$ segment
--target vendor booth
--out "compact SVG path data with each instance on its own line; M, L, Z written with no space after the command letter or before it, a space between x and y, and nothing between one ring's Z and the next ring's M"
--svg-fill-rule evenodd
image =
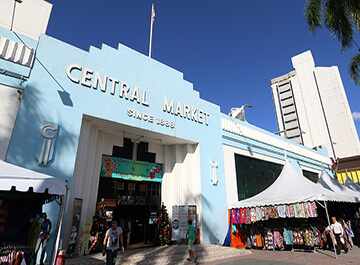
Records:
M332 184L340 190L345 190L346 192L335 192L311 181L306 178L287 160L279 176L273 184L257 195L229 205L230 217L230 221L231 247L238 247L250 246L262 249L274 250L277 248L282 249L301 250L303 251L308 250L315 251L314 247L318 245L322 239L320 230L323 230L319 227L330 225L327 202L358 202L358 194ZM324 211L327 220L319 220L318 215L318 211ZM329 182L323 172L322 182Z
M16 257L19 252L23 253L22 257L25 261L25 264L29 264L32 258L35 246L39 233L41 221L39 217L42 211L42 205L55 200L60 206L58 221L56 226L53 250L52 261L55 259L56 251L59 245L61 228L65 207L67 191L67 185L66 181L57 179L53 177L10 164L0 160L0 245L0 256L3 258L12 256Z

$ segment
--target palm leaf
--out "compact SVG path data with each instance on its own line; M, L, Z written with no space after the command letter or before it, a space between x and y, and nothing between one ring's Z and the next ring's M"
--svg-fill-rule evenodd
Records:
M350 76L354 81L357 85L360 85L360 54L357 54L357 55L351 58L351 61L349 66L349 70Z
M351 18L354 22L358 30L360 31L360 1L358 0L346 0L345 3L346 4L349 11L350 11L351 17Z
M305 16L309 30L314 36L315 34L315 29L318 28L322 28L322 20L323 4L323 0L308 0L306 3L304 11Z
M342 45L342 52L347 48L351 48L353 44L353 38L355 31L352 21L352 16L348 7L344 0L328 0L325 6L325 12L324 16L325 20L325 24L328 29L333 36L336 36Z

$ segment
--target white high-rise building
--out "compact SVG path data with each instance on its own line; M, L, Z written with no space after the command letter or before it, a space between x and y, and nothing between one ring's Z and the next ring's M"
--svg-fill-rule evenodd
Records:
M338 68L337 66L325 67L315 67L314 60L310 51L305 52L291 58L294 70L286 74L271 80L271 85L278 126L280 135L299 143L309 147L316 147L322 145L327 147L330 156L336 159L360 154L360 144L359 139Z

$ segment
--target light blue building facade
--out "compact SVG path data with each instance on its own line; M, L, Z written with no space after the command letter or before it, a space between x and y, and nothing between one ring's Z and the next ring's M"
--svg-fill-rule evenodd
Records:
M155 154L155 162L163 165L163 180L161 186L161 202L166 205L171 217L173 205L196 205L197 224L200 228L202 243L222 244L228 229L228 214L227 205L240 198L237 179L242 177L237 175L234 154L272 163L282 164L286 155L300 169L319 173L323 164L329 164L326 150L314 150L296 144L257 127L222 114L218 105L202 100L192 84L185 80L182 73L120 44L116 49L103 44L101 48L92 47L85 51L43 34L37 41L0 27L0 37L33 48L34 57L31 65L24 65L9 57L0 57L0 85L18 89L21 101L5 156L7 162L69 181L70 187L62 239L62 247L67 250L71 237L74 199L82 198L81 223L94 215L98 196L102 155L111 155L114 146L124 147L124 139L148 143L148 152ZM55 222L60 208L53 202L44 206L49 218ZM80 226L79 237L83 233Z

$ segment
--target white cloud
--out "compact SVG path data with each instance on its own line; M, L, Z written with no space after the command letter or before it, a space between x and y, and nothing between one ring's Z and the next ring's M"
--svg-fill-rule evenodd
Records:
M358 120L360 121L360 112L355 111L355 112L352 113L353 118L355 121Z

